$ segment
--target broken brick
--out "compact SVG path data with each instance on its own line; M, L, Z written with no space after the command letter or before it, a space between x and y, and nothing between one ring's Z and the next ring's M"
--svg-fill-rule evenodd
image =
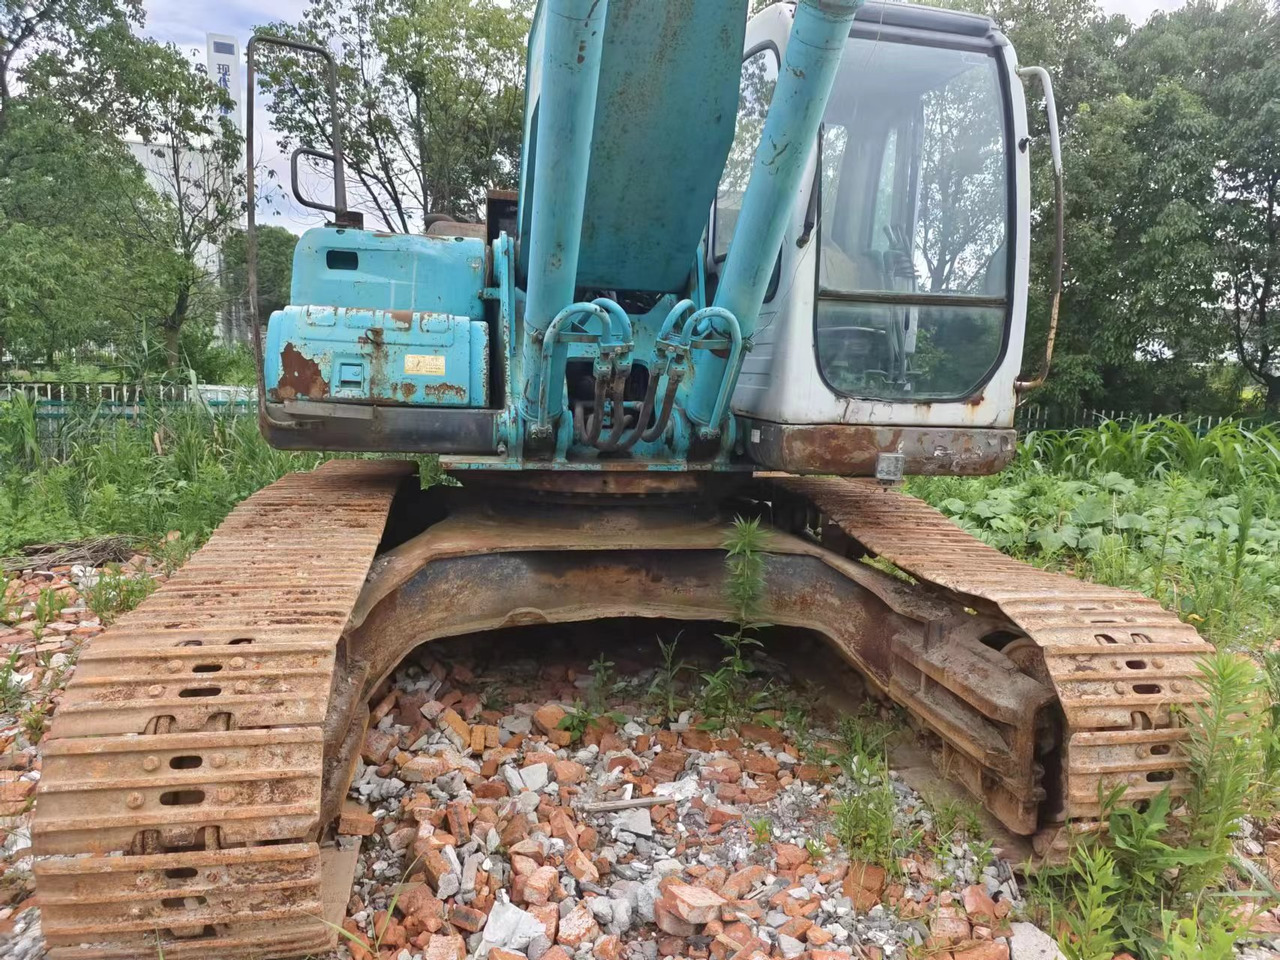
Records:
M583 943L592 943L599 936L600 930L588 906L583 902L579 902L568 914L562 917L559 922L556 943L573 950Z
M684 883L677 882L666 885L661 902L681 919L692 924L705 924L718 918L721 906L726 902L724 897L707 888L694 886Z

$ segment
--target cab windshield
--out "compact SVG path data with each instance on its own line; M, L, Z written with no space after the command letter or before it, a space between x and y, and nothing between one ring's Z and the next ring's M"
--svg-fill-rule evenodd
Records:
M1005 112L999 66L990 54L880 40L850 38L824 119L821 152L819 295L816 310L817 357L824 379L839 393L875 399L945 400L967 397L985 382L1002 354L1007 327L1011 259L1009 165Z

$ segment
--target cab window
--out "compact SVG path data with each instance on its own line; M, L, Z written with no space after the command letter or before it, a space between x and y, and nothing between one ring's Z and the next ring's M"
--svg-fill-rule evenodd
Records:
M713 229L713 256L719 262L726 257L748 183L754 159L777 81L779 56L773 47L757 50L746 58L742 66L738 111L733 142L717 191Z
M942 400L966 397L983 384L1002 354L1008 323L1010 202L1004 104L998 64L992 55L944 48L850 38L824 122L819 293L815 316L817 355L824 378L837 392L876 399Z

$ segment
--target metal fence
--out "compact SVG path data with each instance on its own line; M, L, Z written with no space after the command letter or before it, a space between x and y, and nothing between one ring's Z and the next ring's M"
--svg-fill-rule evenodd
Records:
M0 404L21 395L33 402L37 439L46 456L65 456L69 444L68 427L75 417L133 420L158 407L172 407L198 404L216 416L251 414L257 410L254 388L226 385L136 384L82 382L0 382Z
M200 402L214 409L229 407L252 410L256 402L253 387L217 385L100 383L96 382L51 382L0 382L0 403L22 393L42 407L76 404L134 407L148 403L183 403Z
M1205 433L1224 422L1238 418L1226 415L1159 414L1143 411L1128 411L1117 408L1094 408L1086 407L1064 408L1036 405L1019 406L1015 415L1015 425L1019 431L1058 429L1073 429L1083 427L1094 427L1108 421L1123 420L1133 422L1149 422L1166 418L1184 423L1200 434Z

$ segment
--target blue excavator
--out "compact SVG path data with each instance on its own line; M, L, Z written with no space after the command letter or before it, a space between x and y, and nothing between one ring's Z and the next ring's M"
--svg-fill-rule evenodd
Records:
M732 618L723 565L726 531L734 516L758 517L766 534L760 620L817 634L862 675L870 693L901 705L946 772L1044 857L1063 851L1071 831L1092 829L1116 788L1129 803L1188 786L1180 714L1200 696L1193 661L1208 648L1193 630L1146 598L1015 563L892 486L906 474L992 475L1015 456L1015 403L1046 376L1057 316L1056 291L1041 368L1023 379L1031 229L1030 151L1047 141L1056 196L1055 292L1061 282L1062 175L1049 75L1019 64L1007 39L986 16L901 3L813 0L776 4L748 19L747 0L542 0L530 30L519 190L489 192L481 224L428 214L424 235L369 231L348 204L335 64L327 49L261 36L248 46L251 119L255 61L267 46L323 67L333 107L330 149L294 153L294 193L330 219L297 243L290 303L258 331L260 426L279 449L434 456L455 483L422 487L409 459L345 457L281 480L241 504L180 572L84 650L48 735L33 834L44 929L54 957L295 957L327 949L347 898L359 837L344 836L339 817L376 697L402 658L423 643L498 629L622 617L715 622ZM302 195L296 165L307 156L335 168L332 204ZM1023 82L1038 84L1047 117L1028 117ZM250 305L256 303L250 157Z

